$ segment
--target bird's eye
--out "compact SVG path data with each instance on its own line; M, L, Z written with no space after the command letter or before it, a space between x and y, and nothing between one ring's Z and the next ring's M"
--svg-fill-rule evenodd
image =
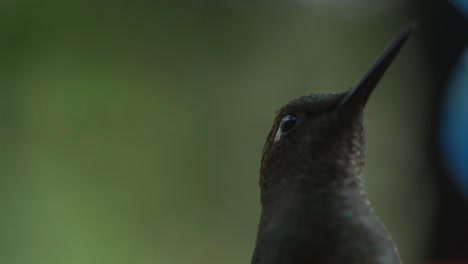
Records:
M281 120L274 141L278 141L279 140L284 136L290 132L296 127L297 123L297 117L293 114L286 114Z

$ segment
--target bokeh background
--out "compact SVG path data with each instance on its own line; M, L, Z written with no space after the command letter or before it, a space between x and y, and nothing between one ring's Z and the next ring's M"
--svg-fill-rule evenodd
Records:
M431 104L426 98L432 88L428 50L424 48L424 10L417 7L425 5L406 1L233 0L117 1L89 1L24 0L0 2L0 262L7 264L163 263L249 263L253 250L260 211L258 177L261 150L275 111L289 100L308 93L344 91L357 81L392 37L410 20L422 20L420 27L404 48L371 98L365 113L368 143L366 175L366 189L376 211L391 232L406 263L420 263L429 256L431 231L435 223L436 185L425 155L426 133Z

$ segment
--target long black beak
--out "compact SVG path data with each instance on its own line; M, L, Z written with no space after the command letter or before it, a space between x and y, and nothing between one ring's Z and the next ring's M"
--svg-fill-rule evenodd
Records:
M377 85L384 74L412 32L415 28L415 23L410 23L391 41L367 72L356 85L352 87L350 91L346 94L340 102L337 107L340 108L346 105L355 105L353 104L364 106L366 103L372 92Z

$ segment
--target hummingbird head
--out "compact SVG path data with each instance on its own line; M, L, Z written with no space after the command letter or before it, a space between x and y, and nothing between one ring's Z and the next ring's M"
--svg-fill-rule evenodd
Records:
M267 138L263 151L261 170L260 184L262 191L262 199L270 193L276 190L291 189L305 189L315 191L334 189L351 185L360 186L364 167L365 149L365 134L363 124L363 111L369 97L407 39L414 28L414 24L410 24L394 38L359 82L348 91L342 93L320 94L307 95L291 101L284 106L276 113L272 128Z
M364 163L365 142L362 118L364 104L340 106L340 102L346 98L347 93L339 94L311 94L291 101L283 107L276 113L273 126L267 138L262 157L260 185L264 194L278 186L284 188L329 189L326 187L349 181L359 181L362 174Z

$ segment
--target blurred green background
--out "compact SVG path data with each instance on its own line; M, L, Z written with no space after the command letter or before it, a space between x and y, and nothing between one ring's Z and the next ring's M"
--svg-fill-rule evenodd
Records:
M356 82L392 37L411 19L404 1L373 2L307 1L208 1L43 1L26 0L0 2L0 261L5 264L106 263L249 263L253 249L260 210L259 202L258 175L261 150L275 111L290 99L313 92L343 91ZM406 263L413 263L424 253L427 231L431 223L431 184L419 173L421 166L422 124L425 120L423 100L415 100L429 84L423 82L424 64L416 33L390 69L368 104L366 114L368 141L366 187L375 210L390 230Z

